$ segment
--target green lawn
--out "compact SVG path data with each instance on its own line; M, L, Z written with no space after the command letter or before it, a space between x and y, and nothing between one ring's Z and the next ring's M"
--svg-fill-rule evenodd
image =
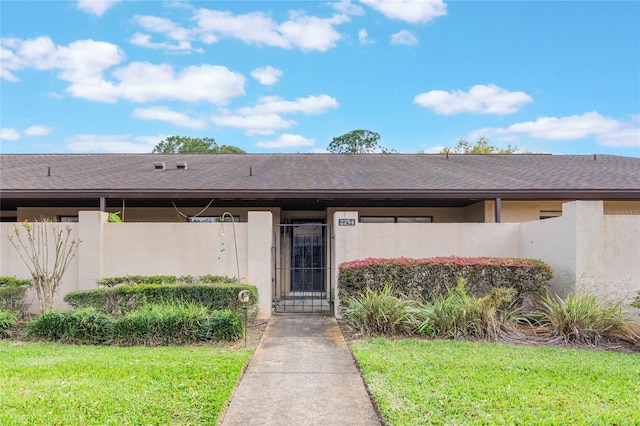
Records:
M76 346L51 343L28 343L0 340L0 425L184 425L215 424L240 377L241 371L252 353L248 350L230 350L202 347L128 347Z
M499 344L445 341L368 339L351 347L384 420L389 425L474 425L478 424L541 425L635 425L640 424L640 355L544 347L520 347Z

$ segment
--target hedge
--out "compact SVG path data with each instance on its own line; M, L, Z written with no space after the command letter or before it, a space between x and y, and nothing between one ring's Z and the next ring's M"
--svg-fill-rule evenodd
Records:
M367 288L379 291L388 285L392 287L396 295L413 299L421 299L431 302L436 297L445 295L448 289L455 287L460 275L467 280L467 291L474 296L480 297L487 294L495 287L510 287L516 289L516 298L515 305L521 305L525 296L548 288L548 281L553 276L551 268L541 260L514 258L493 258L487 257L473 258L451 257L434 257L436 258L415 259L409 258L381 259L371 258L343 263L339 267L338 286L340 299L362 296Z
M213 275L209 274L201 276L194 276L186 275L182 276L162 275L147 276L135 275L131 275L119 277L108 277L97 280L96 284L101 287L113 287L123 285L129 285L152 284L158 285L165 284L183 284L206 283L238 283L238 279L225 276Z
M242 304L238 300L238 293L242 290L247 290L250 294L249 312L254 316L257 312L257 306L258 294L255 286L236 283L220 284L202 284L160 284L130 285L72 292L65 295L64 300L74 308L87 307L93 307L105 313L115 315L123 315L133 311L147 304L160 304L177 302L194 303L202 305L211 310L231 309L237 311L242 311Z
M26 316L29 305L26 301L26 296L27 288L32 286L32 281L27 279L19 279L14 277L4 276L0 276L0 310L8 311L11 312L20 318L25 318Z
M101 345L116 344L122 346L143 345L147 346L188 344L200 341L235 341L243 337L243 324L240 314L230 310L211 311L203 306L195 304L177 304L175 305L147 305L140 309L118 318L93 308L82 308L64 312L50 312L43 314L28 324L27 336L31 338L65 343Z

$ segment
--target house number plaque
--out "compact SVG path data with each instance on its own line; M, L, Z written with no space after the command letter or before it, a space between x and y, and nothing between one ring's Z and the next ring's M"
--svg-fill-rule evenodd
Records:
M339 219L338 222L338 226L355 226L356 224L356 223L355 219Z

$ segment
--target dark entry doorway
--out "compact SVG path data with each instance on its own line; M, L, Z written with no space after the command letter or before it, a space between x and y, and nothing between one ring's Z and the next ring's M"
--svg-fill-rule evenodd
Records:
M274 306L276 312L331 312L330 293L328 289L327 280L329 276L330 266L328 261L330 257L329 248L327 244L329 228L325 223L306 220L280 225L280 254L275 256L276 278L274 289Z

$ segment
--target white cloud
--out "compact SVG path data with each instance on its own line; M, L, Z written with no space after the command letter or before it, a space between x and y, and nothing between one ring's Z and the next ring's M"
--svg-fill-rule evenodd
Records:
M230 127L243 129L249 135L253 135L257 134L266 135L273 134L276 129L283 129L293 127L296 123L294 120L287 120L276 114L259 114L249 115L230 114L211 117L212 121L217 125L225 127Z
M401 44L413 46L417 46L419 43L418 39L409 31L405 30L402 30L397 33L390 35L390 44Z
M78 9L97 16L101 16L110 8L121 0L78 0L77 7L78 5Z
M114 96L137 102L145 102L171 99L192 102L205 101L220 105L226 104L231 99L244 93L245 77L238 73L232 72L227 67L210 65L190 66L176 73L171 65L165 64L156 65L146 62L134 62L112 73L119 82L116 86L112 84Z
M128 134L114 135L103 135L79 134L71 137L69 141L65 146L68 151L81 153L92 152L117 153L151 153L155 145L165 138L164 136L155 136L134 137Z
M361 2L380 12L388 18L400 20L412 23L423 23L428 22L436 18L447 14L447 5L441 0L361 0Z
M0 140L11 141L22 139L23 137L46 136L50 134L54 129L53 127L41 125L33 125L21 131L17 129L13 128L0 128Z
M338 15L328 18L321 18L309 16L300 13L292 12L289 20L279 24L270 17L260 12L255 12L242 15L235 15L230 12L205 9L198 9L195 14L201 34L201 40L207 43L213 43L223 36L238 39L248 44L254 44L291 49L295 48L305 51L317 50L323 52L335 46L338 40L342 38L341 34L334 27L350 20L346 15Z
M70 83L66 90L71 96L101 102L115 102L119 99L125 99L136 102L143 102L172 99L190 102L205 101L217 104L224 104L234 97L244 94L245 77L222 66L206 65L190 66L178 71L168 64L157 65L146 62L135 62L115 70L112 74L116 81L110 80L103 74L110 68L122 62L126 58L120 48L114 44L89 40L80 40L65 46L56 46L47 36L31 40L1 39L3 48L12 53L2 57L2 67L10 73L27 68L35 68L41 70L59 70L59 78Z
M168 42L151 42L151 35L136 32L130 40L132 44L151 49L158 49L178 51L195 51L202 52L202 49L194 49L191 44L191 41L194 37L194 31L180 26L169 19L150 16L136 15L135 20L145 31L164 34L168 38L174 42L173 44Z
M21 137L21 135L19 131L13 128L0 128L0 140L11 141L19 140Z
M46 136L50 134L53 130L53 127L40 125L33 125L24 130L24 135L27 136Z
M338 107L337 100L327 95L309 96L305 98L298 98L292 101L283 100L277 96L260 98L254 106L241 108L232 113L228 112L212 117L212 121L219 126L242 128L250 135L259 134L268 135L273 134L276 129L290 128L297 124L294 120L282 118L282 114L289 114L302 113L307 115L324 113L329 109Z
M193 128L204 128L208 125L206 121L192 118L186 114L177 112L165 107L151 107L149 108L138 108L134 109L133 114L134 117L148 120L154 120L167 122L179 126Z
M311 146L315 145L315 140L306 138L300 135L292 134L281 134L277 139L268 141L259 141L256 145L263 148L291 148Z
M298 98L292 101L283 100L278 97L263 97L258 100L256 106L242 108L237 111L241 114L248 115L274 113L279 114L292 113L319 114L325 112L331 108L337 108L339 104L335 98L324 94L317 96L309 96L305 98Z
M348 15L364 15L364 10L361 6L354 4L349 0L342 0L338 2L333 2L333 1L329 3L334 9L343 14Z
M449 115L466 112L480 114L495 114L502 115L514 113L524 104L533 101L532 97L525 93L520 91L516 92L511 92L494 85L475 85L468 92L458 91L449 92L440 90L429 91L418 95L414 98L414 103L426 108L433 109L437 114Z
M479 135L491 136L495 135L505 140L512 141L524 136L532 138L563 141L583 139L594 136L600 145L620 147L640 147L640 123L634 118L628 121L622 121L607 117L593 111L585 114L560 117L543 117L533 121L516 123L504 128L488 128L480 129L472 133L472 136Z
M360 29L358 33L358 38L361 45L365 45L372 44L375 42L369 38L368 34L366 29Z
M282 71L276 68L269 66L254 69L250 74L263 85L272 85L278 82L283 73Z

